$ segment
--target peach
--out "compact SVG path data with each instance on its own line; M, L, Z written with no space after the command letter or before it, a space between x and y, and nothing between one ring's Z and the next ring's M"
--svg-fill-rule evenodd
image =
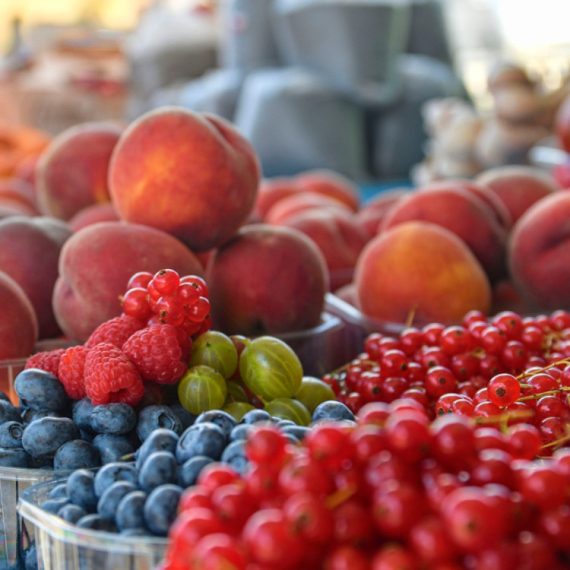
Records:
M2 220L14 216L18 216L31 217L27 210L20 205L13 202L9 201L4 202L0 201L0 220Z
M101 204L94 204L83 209L73 216L69 221L69 226L74 233L90 225L97 223L111 221L119 221L120 219L113 204L111 203L105 203Z
M419 189L420 191L425 190L431 190L437 188L459 188L468 192L474 195L483 201L491 210L498 223L507 231L511 229L513 224L509 210L497 195L491 190L484 185L475 183L469 180L459 179L443 180L431 183Z
M61 252L59 263L59 275L53 295L53 306L57 321L66 335L75 340L84 342L97 326L121 313L119 296L125 292L128 280L135 273L141 271L156 272L163 268L171 268L183 275L203 273L200 263L188 248L174 237L154 228L121 222L103 222L85 228L74 234L67 242Z
M353 211L357 211L359 207L360 197L358 187L351 181L347 178L331 170L322 169L320 170L311 170L303 173L295 177L296 185L305 190L315 193L324 195L338 200L344 203Z
M7 200L20 203L24 206L27 211L31 212L30 216L40 214L37 208L34 187L26 181L15 178L0 180L0 199L3 203Z
M536 202L559 189L558 185L550 175L537 168L525 166L506 166L494 168L483 173L475 181L489 188L498 195L509 211L513 224Z
M462 240L451 232L435 224L418 221L410 221L387 229L373 239L362 252L356 268L355 277L359 305L364 314L383 321L405 323L411 310L415 310L415 324L420 325L435 321L450 324L460 322L465 313L471 310L489 311L491 302L491 288L483 268Z
M195 251L204 251L219 246L233 236L239 227L246 221L254 206L260 177L260 168L254 149L230 123L216 116L199 114L181 108L163 107L142 116L128 127L122 136L113 155L110 170L111 197L119 214L126 221L147 225L167 232L177 237Z
M57 220L46 220L40 217L32 218L15 216L0 221L0 267L23 289L33 306L38 319L40 339L56 337L60 332L52 308L51 301L54 285L58 275L58 259L64 240L72 234L64 222ZM54 221L60 228L54 227Z
M402 197L410 194L410 189L395 189L383 192L374 197L365 204L356 214L360 224L367 230L370 236L374 236L378 231L381 222L385 217L390 208Z
M110 201L108 186L108 171L111 155L121 133L121 129L115 123L100 123L84 123L68 129L56 137L42 155L37 166L36 178L38 201L41 211L45 214L68 220L81 210L92 204Z
M323 255L330 275L330 286L333 291L346 284L351 282L354 268L359 255L370 237L367 231L361 227L355 215L350 213L332 210L318 210L314 209L299 214L286 219L282 225L298 230L310 238L317 246Z
M214 326L227 334L259 335L306 329L315 326L319 323L324 304L324 296L327 290L327 269L322 255L314 243L299 231L288 228L261 225L245 226L228 242L218 249L209 267L208 278Z
M265 216L265 221L270 224L278 225L283 223L287 219L297 215L302 212L314 209L322 210L324 209L336 211L353 212L345 204L333 198L309 192L304 192L284 198L272 206Z
M8 275L0 270L0 305L2 309L2 317L0 321L0 360L27 358L31 353L38 336L38 324L32 304L21 287ZM0 375L4 372L0 368Z
M532 310L541 310L570 309L570 227L568 223L570 216L570 192L559 192L542 199L531 207L518 221L512 233L509 251L509 264L513 280L517 288Z
M254 211L263 220L272 206L281 200L302 191L296 186L293 179L285 177L276 177L278 178L266 179L261 182L255 205Z
M504 275L506 269L505 262L505 253L507 234L504 228L498 223L492 210L477 196L459 187L440 187L436 182L433 187L424 189L400 200L388 213L382 224L382 228L386 229L401 223L414 220L435 223L454 233L464 241L478 259L492 281L498 279Z
M570 96L567 96L559 108L555 118L555 124L556 134L561 147L568 153L570 153Z

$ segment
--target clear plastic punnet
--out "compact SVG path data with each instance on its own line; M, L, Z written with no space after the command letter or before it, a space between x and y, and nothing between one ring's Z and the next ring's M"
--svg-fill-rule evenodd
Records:
M26 525L30 525L35 528L35 541L39 570L154 570L163 557L167 546L167 539L155 537L126 537L116 534L76 527L41 509L40 504L47 499L50 491L57 485L64 481L60 480L39 484L25 490L20 497L18 508L20 514Z

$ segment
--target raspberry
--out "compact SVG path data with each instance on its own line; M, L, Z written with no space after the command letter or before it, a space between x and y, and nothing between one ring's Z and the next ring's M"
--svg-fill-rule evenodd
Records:
M66 350L60 359L58 372L60 381L64 387L67 394L72 398L78 400L84 398L86 395L84 381L84 369L86 357L90 350L89 348L82 346L76 346Z
M39 352L31 356L26 362L25 369L33 368L42 370L48 372L58 378L58 369L61 357L64 353L66 349L57 349L52 351Z
M134 333L123 346L123 351L133 363L144 379L162 384L172 384L178 381L187 370L187 365L181 362L182 350L179 344L177 329L170 325L154 325Z
M115 402L125 403L134 406L141 400L144 394L144 387L139 373L127 357L120 349L109 343L100 343L93 347L88 354L85 361L84 380L86 394L95 406Z
M136 332L144 327L143 323L137 319L129 316L124 315L112 319L100 325L91 335L85 344L86 347L91 348L100 343L109 343L120 349L129 337Z

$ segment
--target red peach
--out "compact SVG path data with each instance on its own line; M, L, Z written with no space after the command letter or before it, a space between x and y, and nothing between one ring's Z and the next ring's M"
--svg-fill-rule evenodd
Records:
M322 255L312 241L300 232L293 229L260 224L244 227L228 242L218 249L209 267L208 278L214 326L227 334L259 335L307 329L319 324L327 286L327 269Z
M516 224L512 234L509 253L509 263L514 283L523 297L529 304L531 309L540 310L570 309L570 226L568 222L570 218L570 192L557 192L539 201L528 209Z
M0 361L4 360L26 358L31 354L38 335L38 325L33 306L23 290L9 275L0 270L0 305L2 309L2 317L0 321ZM1 385L0 390L5 388ZM4 372L0 369L0 374Z
M72 127L55 137L38 162L36 177L38 202L42 213L68 220L81 210L92 204L110 201L108 185L108 171L111 155L121 133L121 129L117 125L110 123L86 123Z
M125 293L128 280L135 272L148 271L153 273L165 268L173 269L183 275L202 275L203 271L199 262L191 251L173 236L149 227L121 222L103 222L85 228L74 234L67 242L61 252L59 263L59 275L53 295L53 307L58 322L65 334L73 339L84 343L97 326L121 313L119 296Z
M514 224L535 202L560 189L552 177L540 169L526 166L506 166L495 168L482 173L475 181L489 188L498 195L509 211Z
M281 177L276 178L262 180L257 197L254 211L263 220L272 206L281 200L295 194L302 192L300 188L296 186L293 178Z
M360 195L357 186L347 178L336 172L324 169L311 170L296 176L294 180L299 187L305 190L330 197L340 201L347 205L352 211L357 211L359 207Z
M370 236L376 235L379 229L381 223L392 206L402 197L410 194L411 189L398 188L392 190L386 191L379 194L367 202L356 214L362 226L369 232Z
M126 221L147 225L175 235L195 251L204 251L218 246L228 240L247 219L254 206L260 175L260 169L255 152L249 143L229 122L213 115L203 115L180 108L164 107L146 114L130 125L122 136L113 155L110 170L111 197L119 214Z
M364 249L358 261L355 276L359 305L365 315L388 322L405 323L411 311L416 310L414 323L423 324L436 321L448 324L460 322L465 313L471 310L489 311L491 300L491 287L483 269L464 242L451 232L435 224L418 221L411 221L399 224L384 231L373 239Z
M32 185L23 180L15 178L0 180L0 199L4 204L6 200L20 203L25 207L26 211L30 211L30 215L38 215L39 213L36 203L35 195L35 191Z
M119 221L120 219L113 204L109 202L110 203L98 204L94 204L83 209L73 216L69 221L69 225L72 231L75 233L88 226L97 223L111 221Z
M310 210L288 218L281 225L298 230L310 238L317 246L325 258L330 277L330 286L333 291L346 284L351 282L355 265L360 253L370 238L367 232L359 225L358 220L354 214L332 210Z
M0 220L0 267L23 289L33 306L38 319L40 339L56 337L60 332L53 313L51 302L54 285L58 275L58 259L64 240L72 234L65 223L60 220L47 220L41 217L31 218L16 216Z
M413 220L430 222L442 226L464 240L484 268L492 281L501 278L505 272L505 252L507 233L497 222L493 212L482 200L473 194L458 187L439 187L436 182L433 187L429 186L398 201L388 213L382 224L382 229L388 229L400 223Z
M325 209L336 211L352 212L344 203L332 198L310 192L304 192L284 198L275 204L270 209L266 215L265 220L268 224L278 225L290 218L308 210L317 209L321 211Z

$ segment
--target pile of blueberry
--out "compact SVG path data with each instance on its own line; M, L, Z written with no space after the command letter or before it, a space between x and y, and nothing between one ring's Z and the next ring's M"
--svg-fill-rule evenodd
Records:
M95 406L87 398L78 401L70 400L58 379L50 373L36 369L27 369L20 373L15 380L15 390L20 400L20 407L13 406L5 395L0 392L0 466L24 468L53 468L57 470L69 470L98 467L133 454L153 430L160 428L167 428L178 435L194 422L195 417L179 405L167 406L151 405L138 410L122 402Z
M244 415L239 423L225 411L214 410L202 413L181 435L169 429L159 428L150 433L136 453L134 462L110 462L96 472L82 469L73 472L65 482L53 488L48 499L40 507L79 527L110 532L119 532L125 536L166 536L177 514L178 502L185 488L195 485L203 468L218 461L229 465L240 474L244 473L248 464L245 447L248 436L257 424L272 422L294 443L300 442L311 428L295 425L292 421L272 417L264 410L253 410ZM324 420L353 420L354 416L346 406L337 402L325 402L316 409L313 417L314 423Z

